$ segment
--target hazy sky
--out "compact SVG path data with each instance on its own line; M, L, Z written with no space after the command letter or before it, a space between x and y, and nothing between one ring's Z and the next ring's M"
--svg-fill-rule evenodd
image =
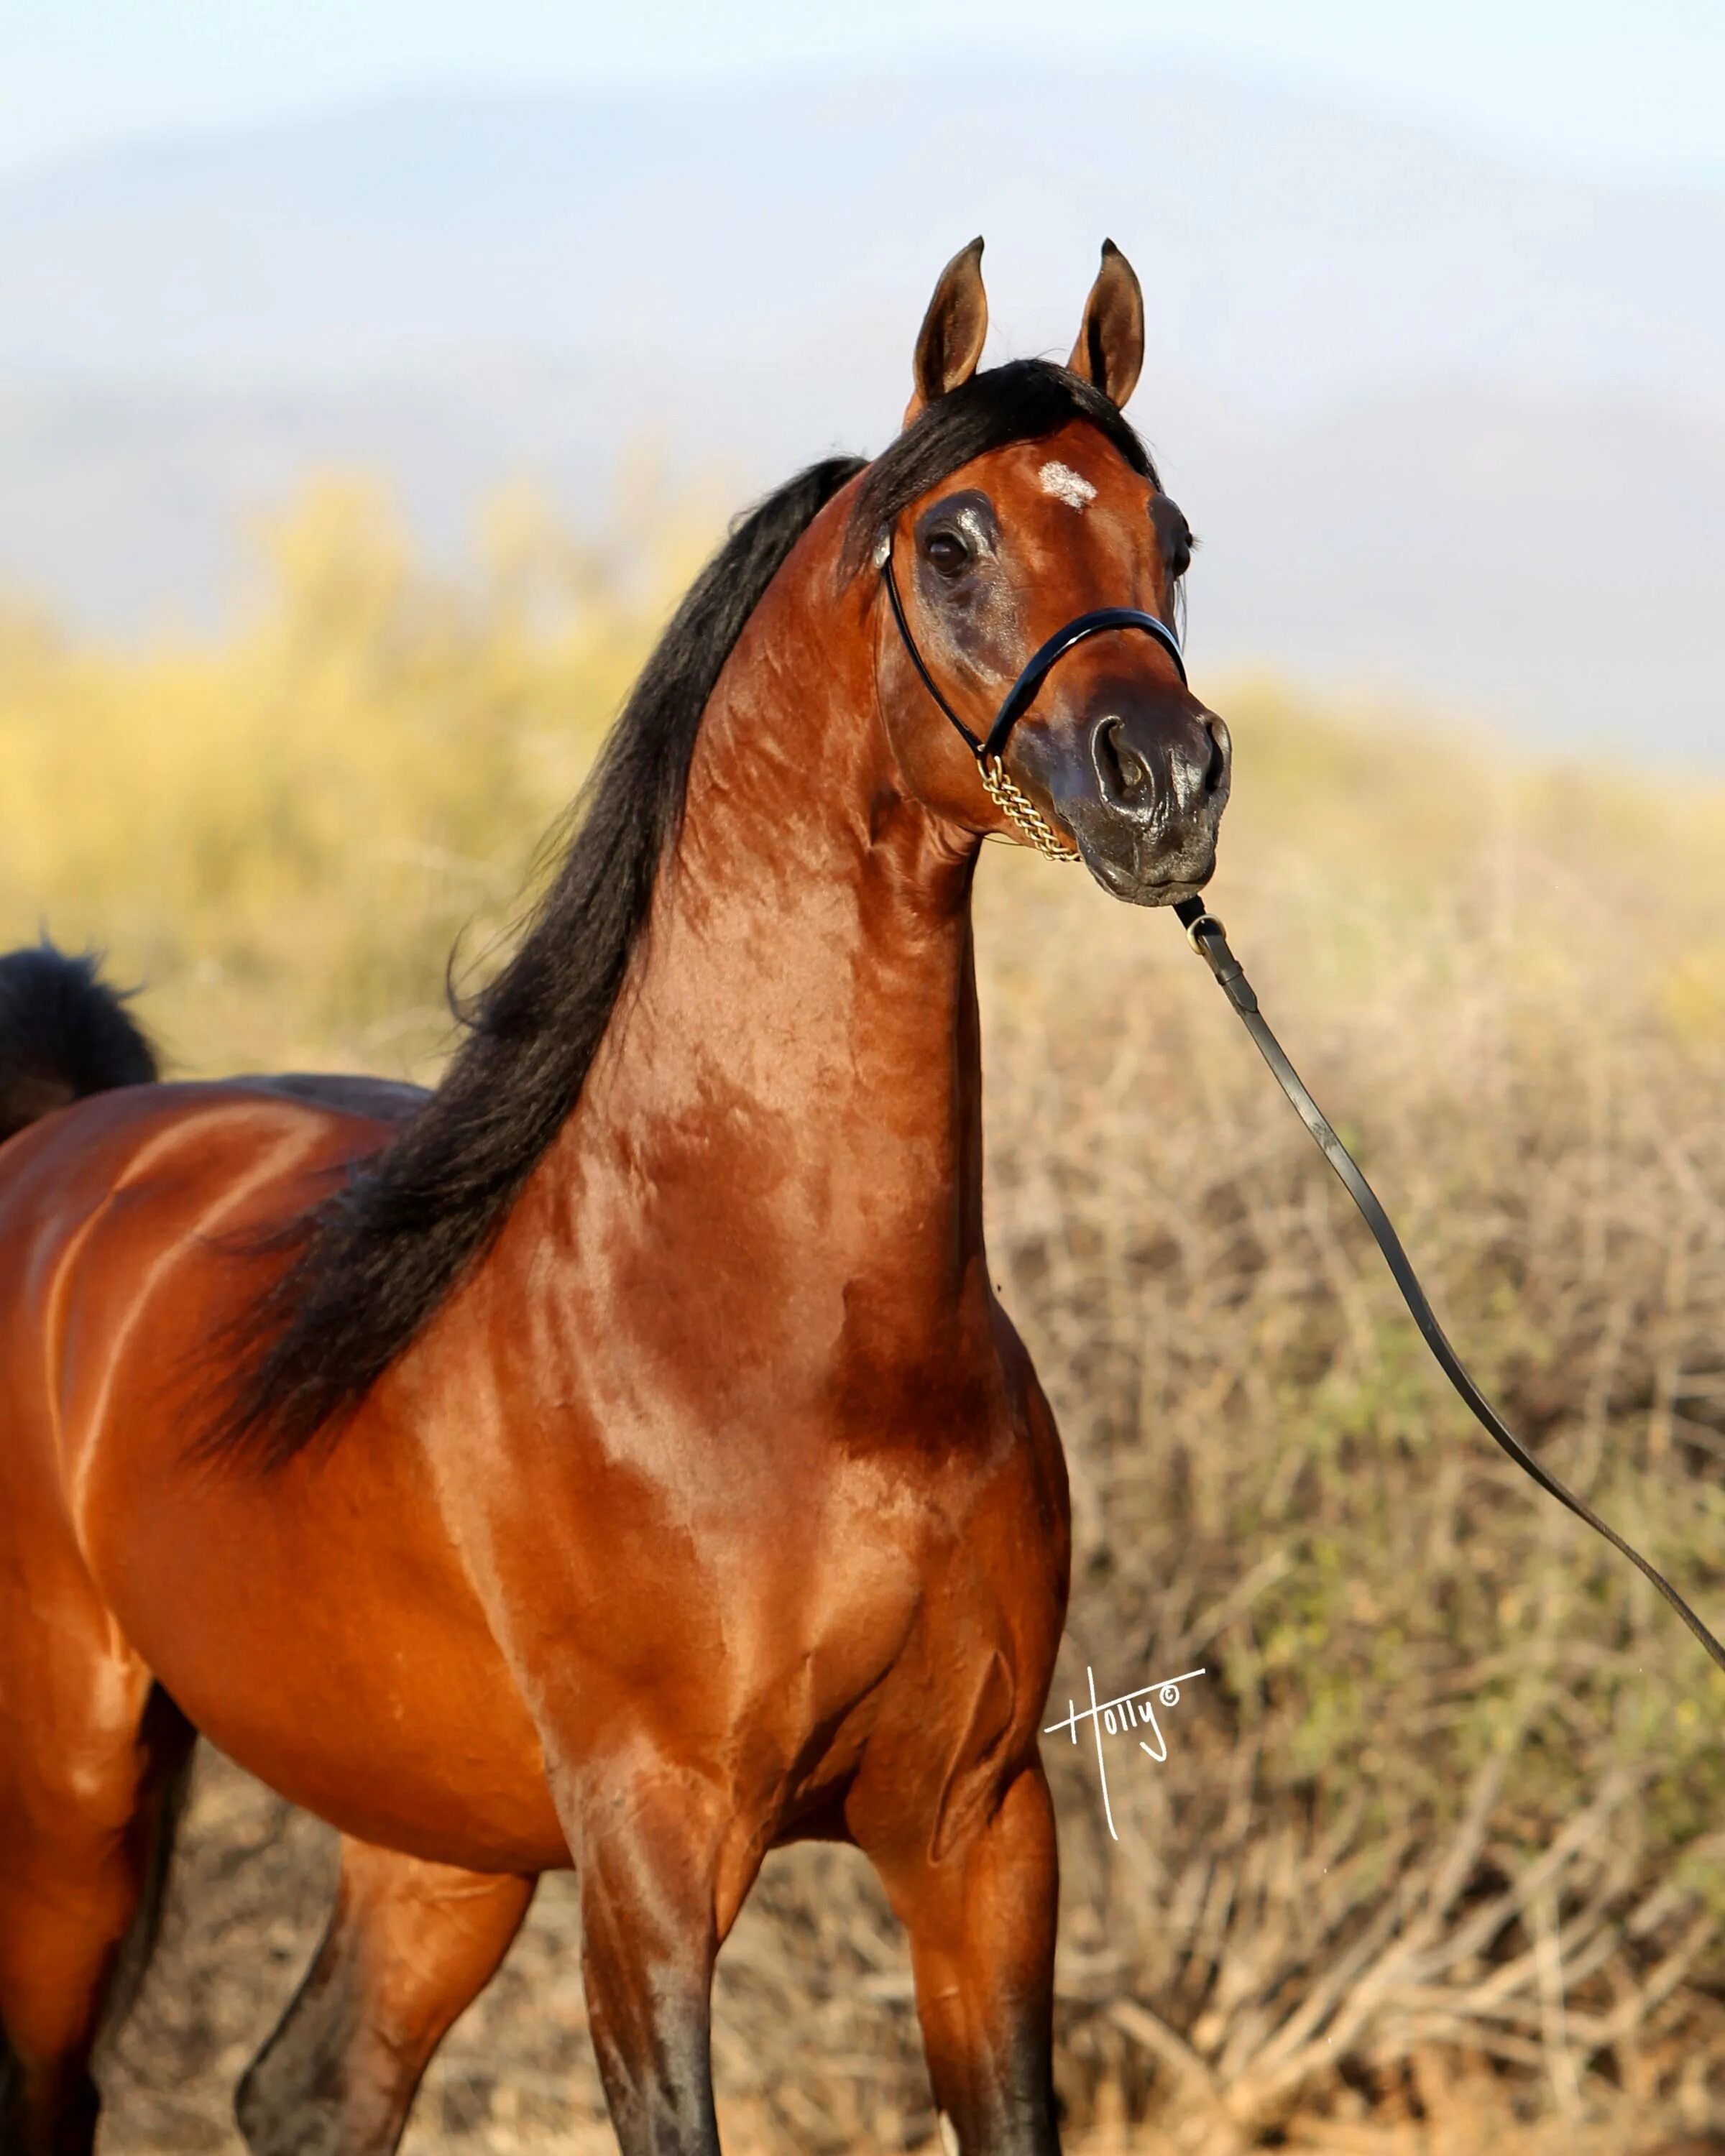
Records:
M1087 0L1081 9L1038 0L0 0L0 168L142 134L253 122L395 94L454 86L582 87L987 54L1029 59L1047 52L1052 20L1067 54L1163 51L1241 62L1471 127L1527 151L1620 174L1725 176L1725 0Z

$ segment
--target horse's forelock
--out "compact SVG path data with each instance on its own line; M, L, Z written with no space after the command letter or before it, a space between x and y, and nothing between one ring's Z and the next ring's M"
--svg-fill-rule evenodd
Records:
M860 570L909 506L975 459L1018 442L1040 439L1077 419L1096 427L1134 470L1157 484L1153 464L1136 431L1107 397L1066 368L1045 360L1014 361L982 372L927 405L864 474L849 519L844 559L848 574Z

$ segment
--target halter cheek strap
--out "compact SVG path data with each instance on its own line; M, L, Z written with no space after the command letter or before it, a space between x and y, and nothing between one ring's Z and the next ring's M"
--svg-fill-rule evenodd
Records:
M1005 772L1004 756L1012 731L1030 706L1045 677L1068 652L1095 635L1120 629L1137 629L1152 635L1171 657L1183 685L1188 679L1180 644L1173 632L1153 614L1129 608L1104 608L1076 616L1048 638L1027 662L1006 694L985 737L979 738L952 707L932 675L912 636L896 576L890 536L884 541L877 557L891 608L903 644L926 689L976 757L985 792L1046 855L1065 861L1080 858L1075 850L1061 842L1046 819Z
M1183 685L1189 679L1181 646L1173 631L1153 614L1129 608L1103 608L1077 615L1049 637L1024 666L1004 699L985 737L979 738L951 706L922 655L910 627L895 572L890 542L885 542L878 557L892 614L906 650L932 698L978 759L1001 757L1014 728L1029 706L1045 676L1070 649L1096 634L1122 629L1137 629L1152 635L1171 657Z

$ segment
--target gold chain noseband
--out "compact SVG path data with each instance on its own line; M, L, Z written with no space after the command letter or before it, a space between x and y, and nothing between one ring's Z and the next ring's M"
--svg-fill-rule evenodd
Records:
M1025 835L1038 851L1050 860L1074 864L1082 859L1077 848L1065 844L1045 817L1007 773L1002 759L997 756L979 760L978 769L981 783L987 795Z

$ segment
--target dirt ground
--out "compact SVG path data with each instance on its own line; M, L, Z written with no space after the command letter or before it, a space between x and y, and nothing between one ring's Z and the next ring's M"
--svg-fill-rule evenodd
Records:
M292 1994L314 1948L334 1890L335 1835L203 1746L200 1747L157 1959L134 2015L103 2054L103 2156L244 2156L231 2111L234 2087ZM849 1852L809 1850L774 1857L727 1947L716 1993L715 2053L722 2128L733 2156L792 2150L939 2148L909 2007L908 1969L886 1918L865 1894ZM404 2156L608 2156L614 2150L587 2031L573 1881L548 1876L501 1972L446 2041L423 2087L404 2144ZM1296 2120L1277 2145L1316 2156L1722 2156L1725 2141L1684 2137L1675 2121L1628 2102L1583 2116L1517 2123L1485 2082L1473 2085L1432 2064L1425 2118L1379 2115ZM1066 2138L1080 2156L1239 2156L1255 2142L1231 2143L1200 2122L1172 2119L1157 2129L1099 2119ZM824 1908L845 1933L842 1948L809 1915Z
M336 1841L331 1830L285 1804L207 1746L199 1747L157 1957L133 2015L105 2048L100 2071L105 2094L102 2156L242 2156L231 2103L238 2081L290 1999L315 1948L333 1895ZM775 1856L728 1943L715 1994L715 2066L729 2148L828 2148L932 2146L934 2123L911 2017L908 1963L882 1909L859 1903L852 1852L809 1849ZM444 2042L422 2089L403 2147L408 2156L516 2156L520 2150L614 2151L588 2031L579 1962L579 1917L572 1876L547 1876L502 1969ZM845 1942L822 1936L810 1905L845 1928Z
M157 1959L132 2018L109 2046L102 2064L104 2156L241 2156L231 2103L237 2081L290 1999L315 1948L334 1891L336 1841L331 1830L283 1802L207 1747L200 1747ZM507 2152L531 2147L612 2148L587 2032L578 1965L578 1919L568 1878L543 1883L527 1924L500 1975L449 2038L421 2094L405 2146L410 2151Z

